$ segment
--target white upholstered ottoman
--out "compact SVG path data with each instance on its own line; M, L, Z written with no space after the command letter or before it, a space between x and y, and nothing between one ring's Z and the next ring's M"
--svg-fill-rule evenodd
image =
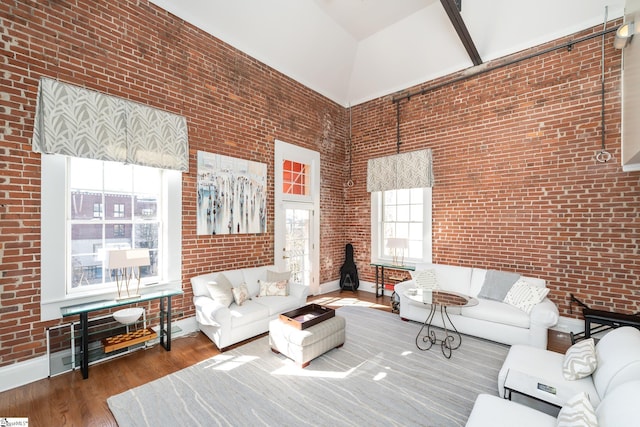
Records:
M272 320L269 324L269 343L272 350L276 353L281 353L304 368L309 364L311 360L334 348L341 347L345 341L345 329L346 323L344 318L336 315L315 325L303 330L298 329L278 319Z

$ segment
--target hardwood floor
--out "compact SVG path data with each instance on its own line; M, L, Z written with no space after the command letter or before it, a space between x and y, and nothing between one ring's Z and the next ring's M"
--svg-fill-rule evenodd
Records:
M171 352L167 352L159 345L113 360L91 366L89 379L83 380L79 371L70 372L42 380L0 393L0 417L28 417L30 427L67 426L117 426L106 402L107 398L184 368L220 353L206 336L198 332L185 337L173 339ZM377 298L370 292L359 291L355 292L345 291L331 293L309 298L309 301L335 308L345 305L359 305L390 311L390 297ZM549 338L549 349L563 353L570 344L569 335L550 331Z

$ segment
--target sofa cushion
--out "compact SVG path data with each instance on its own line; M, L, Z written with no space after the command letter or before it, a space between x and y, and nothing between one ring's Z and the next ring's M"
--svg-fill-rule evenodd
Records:
M278 272L273 270L267 269L267 275L266 280L270 282L287 281L289 281L291 277L291 271Z
M208 273L208 274L197 276L191 277L190 281L192 285L194 296L210 296L209 291L207 287L207 284L212 281L215 281L216 277L219 273Z
M244 283L245 283L243 272L242 270L229 270L219 273L224 275L232 285L234 287L236 287ZM216 281L219 281L217 277L216 276Z
M597 406L596 411L599 426L604 427L615 427L628 425L624 423L635 422L640 419L640 381L636 380L631 380L621 384L605 396L601 403Z
M640 331L634 327L628 326L623 326L610 331L601 338L596 345L596 353L598 362L598 366L592 375L593 382L597 391L600 396L604 396L625 382L632 380L640 380ZM624 347L624 351L619 350Z
M234 297L231 284L227 281L218 282L214 281L210 281L207 285L211 298L216 301L227 307L234 301Z
M575 380L589 376L594 372L597 366L597 362L594 339L590 338L585 340L580 341L573 345L566 351L563 362L563 374L566 380Z
M242 270L243 274L243 281L246 285L250 296L252 298L258 295L260 290L259 280L267 280L267 271L269 267L261 266L263 267L259 267L247 268Z
M502 302L484 299L478 299L478 304L474 306L464 307L461 310L461 315L466 317L519 327L524 328L529 328L530 324L530 317L524 312L517 308Z
M236 305L234 302L229 308L231 312L231 329L268 319L269 315L269 308L252 300L248 300L241 306Z
M466 423L466 427L511 427L515 426L522 427L555 427L557 419L550 415L519 403L488 394L480 394L476 399L471 413Z
M519 273L505 272L494 270L488 270L485 276L485 279L482 288L478 294L478 297L488 299L499 301L503 301L510 289L520 277Z
M528 314L532 311L533 307L544 299L549 292L550 289L531 285L527 281L520 279L510 289L504 299L505 302L522 310Z
M465 267L444 265L436 264L432 264L436 274L438 284L440 289L456 292L460 293L464 295L469 295L469 291L471 278L472 268Z
M477 297L477 296L482 288L487 271L488 270L477 268L472 269L471 281L469 291L469 296Z
M559 412L557 419L557 427L598 427L598 422L595 411L586 393L585 392L581 392L572 397L564 404Z
M290 296L266 296L264 297L260 297L256 299L256 302L264 306L268 309L268 315L271 316L277 315L297 308L299 307L297 300Z

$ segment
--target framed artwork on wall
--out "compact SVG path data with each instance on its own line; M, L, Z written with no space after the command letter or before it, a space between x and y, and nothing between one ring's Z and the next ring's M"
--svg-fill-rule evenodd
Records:
M266 233L266 196L267 164L210 153L198 150L197 161L197 235Z

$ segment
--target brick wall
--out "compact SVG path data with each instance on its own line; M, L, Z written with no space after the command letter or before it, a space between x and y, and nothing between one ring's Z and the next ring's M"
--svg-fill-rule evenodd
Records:
M546 279L551 290L550 297L558 304L562 315L569 316L569 292L591 305L629 313L638 312L640 260L638 250L640 231L640 173L623 173L620 164L620 87L621 53L613 48L613 34L608 34L605 43L605 145L614 157L609 163L597 163L593 156L601 149L601 37L574 45L571 50L562 49L435 89L401 102L401 152L430 147L433 151L435 185L433 189L433 262L513 271ZM388 97L353 107L354 187L346 191L348 225L364 277L375 275L369 266L370 206L366 191L366 159L396 153L396 107ZM462 75L454 75L406 90L411 94L456 79ZM596 28L537 48L539 50L577 39L600 30Z
M58 322L40 322L40 155L30 151L38 79L45 76L126 98L187 117L190 148L190 172L183 175L183 298L174 299L174 308L189 317L194 315L189 278L206 272L273 263L273 175L274 139L278 139L320 152L322 169L321 282L335 279L338 272L333 260L343 257L344 235L342 222L343 148L347 118L345 109L144 0L97 1L93 0L42 2L8 0L0 4L0 72L3 76L0 104L0 260L2 267L0 282L0 367L46 354L45 328ZM268 168L268 233L254 235L196 236L196 157L199 150L266 163Z
M321 283L336 279L344 257L344 243L353 242L361 279L373 281L374 273L369 267L370 201L365 189L367 159L395 152L395 106L388 97L352 107L353 188L345 185L349 169L345 148L348 130L348 111L144 0L39 2L6 0L0 5L0 71L2 75L0 110L0 367L45 354L45 328L57 322L40 322L40 158L30 147L38 79L44 75L187 116L190 140L190 170L183 179L183 287L186 295L173 304L187 316L194 315L189 277L206 272L273 262L273 140L278 139L321 152ZM434 262L513 270L547 279L563 315L568 315L567 296L571 291L591 305L601 304L623 311L637 311L640 174L620 171L620 52L611 48L612 36L607 36L606 93L607 148L614 156L608 164L595 163L593 156L600 147L600 39L582 43L567 51L559 51L449 85L402 102L402 152L430 146L434 153ZM259 235L197 236L195 223L196 153L200 150L262 162L268 164L268 233Z

